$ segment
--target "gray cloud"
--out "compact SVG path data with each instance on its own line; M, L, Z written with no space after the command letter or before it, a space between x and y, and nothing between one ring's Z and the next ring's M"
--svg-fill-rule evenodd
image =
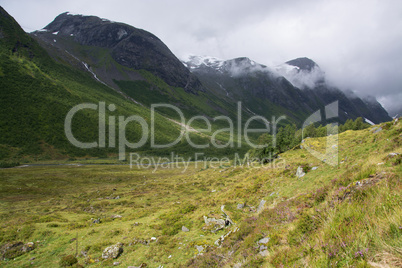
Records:
M39 29L45 26L60 13L67 11L98 16L126 23L152 32L164 41L179 58L189 54L210 55L225 59L246 56L260 63L270 66L277 65L294 58L306 56L316 61L325 72L329 81L343 89L351 89L359 95L374 95L392 114L401 109L402 95L402 2L398 0L379 1L375 0L331 0L325 1L317 0L301 1L297 0L275 1L254 0L246 1L187 1L183 0L161 1L119 0L115 1L95 0L84 1L80 0L61 1L53 0L2 0L1 5L28 31Z

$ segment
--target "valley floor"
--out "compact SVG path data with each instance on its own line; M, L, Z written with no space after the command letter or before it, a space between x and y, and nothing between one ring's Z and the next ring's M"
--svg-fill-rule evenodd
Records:
M360 131L347 131L339 135L339 165L331 166L312 156L307 148L324 152L326 138L306 139L302 149L296 148L283 154L275 162L264 165L238 163L234 162L220 166L215 163L191 163L187 169L170 166L157 169L123 165L34 166L0 169L1 186L0 191L0 267L56 267L68 263L68 255L78 256L76 267L134 266L142 267L192 267L402 267L402 155L402 124L394 121ZM105 248L116 245L117 258L103 259ZM306 174L299 178L294 174L300 166Z

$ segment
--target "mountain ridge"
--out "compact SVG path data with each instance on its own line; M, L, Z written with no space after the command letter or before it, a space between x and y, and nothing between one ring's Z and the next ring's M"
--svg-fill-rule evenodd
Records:
M209 109L234 115L232 105L224 102L232 102L243 101L244 93L238 94L240 89L251 91L254 99L245 106L254 106L255 102L261 102L257 107L261 114L269 118L274 115L285 114L289 116L290 120L300 124L309 113L321 108L337 97L341 97L343 112L340 116L340 121L344 122L349 118L365 117L374 122L386 121L391 119L381 105L373 102L371 106L376 112L369 112L366 102L351 100L337 88L328 86L325 82L325 74L313 60L305 57L288 61L280 66L270 67L256 62L246 57L241 57L228 60L223 60L213 57L190 56L188 60L178 60L162 41L152 34L123 23L113 22L93 16L73 15L66 12L61 14L41 31L33 32L34 37L46 43L69 51L77 56L80 52L75 49L77 43L89 48L78 58L82 59L87 54L91 54L86 61L93 72L102 81L113 87L124 91L118 81L131 81L148 80L136 71L142 69L149 71L171 86L178 86L193 94L205 93ZM207 73L211 76L222 75L231 77L228 79L239 79L225 86L223 81L215 76L213 84L206 81L205 77ZM116 62L102 63L100 55L108 55ZM189 110L196 102L196 98L190 103L184 103L176 98L184 106ZM124 58L126 54L135 55L146 54L148 58L137 56ZM149 40L157 41L157 48L151 44ZM128 69L121 70L121 66L111 66L116 63ZM141 96L137 94L134 98L141 102ZM107 51L92 52L106 47ZM209 114L204 108L198 112ZM166 74L175 74L168 79ZM268 107L267 112L263 112L264 106ZM256 84L255 80L260 78L261 82ZM144 66L143 61L149 61ZM245 79L245 73L250 77ZM142 101L149 103L150 99ZM246 111L253 110L247 107ZM220 93L224 91L225 97ZM160 91L157 86L155 91Z
M196 78L192 76L163 42L156 36L144 30L122 23L114 22L94 16L75 15L65 12L56 17L51 23L44 27L44 31L37 31L33 33L37 36L52 34L54 38L61 36L73 39L76 42L84 46L91 46L109 49L112 57L116 62L123 66L134 69L144 69L159 77L172 86L182 87L188 91L194 93L200 90L203 90L201 85Z
M216 84L215 89L218 93L219 88L225 88L223 80L241 78L243 82L247 79L251 81L258 76L261 82L265 80L264 84L254 86L260 90L256 91L250 91L244 88L242 93L236 98L240 98L250 99L249 92L256 98L270 101L264 104L269 106L276 103L290 110L306 111L311 113L323 106L339 99L340 103L340 119L343 123L349 118L365 117L377 123L391 119L383 107L372 97L370 101L362 99L355 95L346 93L335 87L328 85L325 80L325 72L312 60L308 58L299 58L288 61L278 66L270 67L256 62L246 57L242 57L228 60L224 60L209 56L193 56L182 62L194 73L197 74L201 81L205 84L213 85ZM295 116L285 112L290 118ZM260 105L255 106L251 104L249 106L256 108ZM227 97L231 94L227 92ZM292 90L290 84L294 87ZM227 79L222 77L227 76Z

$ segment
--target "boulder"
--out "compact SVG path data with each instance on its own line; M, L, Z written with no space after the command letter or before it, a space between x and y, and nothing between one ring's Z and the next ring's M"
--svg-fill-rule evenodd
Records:
M237 209L243 209L244 208L244 204L238 204L237 207Z
M22 251L25 252L23 253L28 252L32 250L35 249L35 246L33 242L29 242L25 244L24 244L22 248Z
M103 259L116 259L123 251L123 244L119 242L119 243L116 244L108 247L103 251L102 256Z
M203 252L204 248L203 246L199 245L200 246L197 245L195 246L198 251L199 255L200 254Z
M266 201L262 199L260 202L260 203L257 209L257 213L260 213L264 208L264 204L265 206Z
M389 153L387 157L390 158L392 158L399 155L398 153Z
M296 177L300 178L304 176L306 173L304 172L302 167L300 165L297 169L296 173Z
M224 228L225 226L225 220L222 219L208 218L205 216L204 217L204 221L207 226L212 226L214 227L213 232L215 232Z
M269 237L265 237L265 238L259 240L258 243L261 244L267 244L269 242L270 238Z

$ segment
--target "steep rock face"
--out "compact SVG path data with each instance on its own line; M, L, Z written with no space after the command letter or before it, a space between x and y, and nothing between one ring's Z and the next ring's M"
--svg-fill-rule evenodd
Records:
M106 48L114 60L121 65L136 70L144 69L159 77L171 86L177 87L181 87L188 91L195 93L200 90L203 90L201 84L195 76L190 73L161 40L154 35L146 31L121 23L113 22L93 16L73 15L69 13L63 13L41 31L35 31L35 35L43 38L47 35L47 40L54 41L54 46L63 46L63 49L67 49L66 42L58 44L56 41L60 38L69 38L81 45L102 48Z

